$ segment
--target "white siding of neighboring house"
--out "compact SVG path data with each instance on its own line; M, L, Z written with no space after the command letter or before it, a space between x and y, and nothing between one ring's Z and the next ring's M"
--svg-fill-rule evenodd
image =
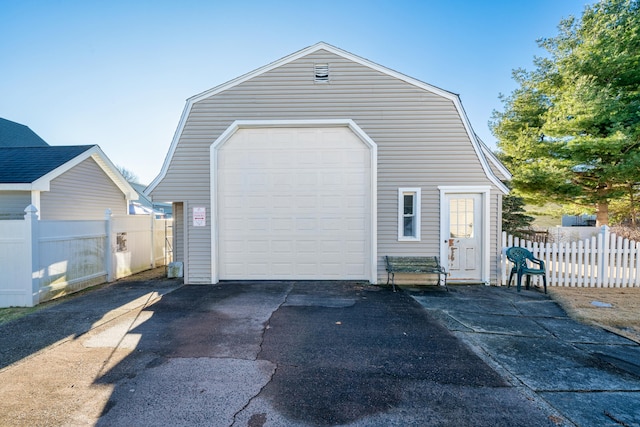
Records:
M378 235L379 277L386 277L382 256L387 255L439 255L440 242L439 227L440 213L438 185L491 185L491 210L496 212L500 190L489 181L473 148L460 116L451 100L325 50L319 50L195 103L188 117L165 176L152 192L154 200L183 201L188 219L194 206L207 206L207 227L195 228L187 224L188 275L186 283L211 283L210 181L209 147L234 120L351 119L378 145ZM422 240L418 242L398 242L397 197L399 187L422 187ZM329 63L330 83L314 83L314 67L315 63ZM496 217L491 220L492 282L498 275L494 254L497 250Z
M5 219L21 219L25 213L25 208L31 204L31 193L28 191L0 191L0 220Z
M106 208L110 208L113 214L126 214L128 209L126 197L122 192L104 172L92 158L88 158L61 175L53 179L50 184L50 191L42 191L41 198L40 220L104 220Z

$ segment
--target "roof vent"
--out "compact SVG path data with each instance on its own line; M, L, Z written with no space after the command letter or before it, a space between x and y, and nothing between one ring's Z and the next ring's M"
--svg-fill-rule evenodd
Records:
M329 80L329 65L327 64L315 64L315 82L328 82Z

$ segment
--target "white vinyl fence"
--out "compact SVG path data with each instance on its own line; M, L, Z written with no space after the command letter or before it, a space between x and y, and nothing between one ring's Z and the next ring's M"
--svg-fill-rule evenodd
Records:
M503 233L502 240L502 272L501 277L503 286L507 284L512 264L507 259L505 253L507 248L517 246L527 248L537 258L542 259L545 263L547 274L547 282L549 286L579 287L603 287L607 288L622 287L640 287L640 243L623 238L610 232L608 226L603 226L597 235L587 239L569 243L540 243L523 240ZM532 276L533 284L541 284L541 276Z
M156 219L148 215L112 215L108 210L103 221L39 221L35 207L28 206L24 220L0 221L0 307L21 306L30 306L98 284L110 281L146 270L167 264L171 261L172 229L172 220Z

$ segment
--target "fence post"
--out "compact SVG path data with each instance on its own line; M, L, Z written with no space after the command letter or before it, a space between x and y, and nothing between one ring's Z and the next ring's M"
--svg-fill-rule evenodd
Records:
M39 304L40 284L41 272L40 274L39 255L39 235L38 228L39 224L38 209L33 205L31 204L25 208L25 225L27 228L28 236L27 240L28 250L30 254L30 270L31 300L29 306L35 306Z
M107 208L105 211L105 230L106 234L105 245L105 266L107 274L107 282L112 282L114 277L113 259L112 244L112 210Z
M608 276L609 252L609 227L604 224L601 228L601 234L602 244L598 251L598 287L608 287L609 280Z
M150 265L152 269L156 267L155 254L155 216L153 212L150 215L150 231L151 229L150 244L151 247L150 252L151 260Z

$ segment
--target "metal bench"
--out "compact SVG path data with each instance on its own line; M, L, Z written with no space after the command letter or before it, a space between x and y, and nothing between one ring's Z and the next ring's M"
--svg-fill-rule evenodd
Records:
M386 264L386 270L388 274L387 283L388 285L390 278L394 292L396 291L395 284L395 273L431 274L436 274L438 278L438 286L441 282L440 276L444 276L444 288L448 291L447 283L446 282L448 273L446 271L440 264L438 256L415 257L395 256L385 256Z

